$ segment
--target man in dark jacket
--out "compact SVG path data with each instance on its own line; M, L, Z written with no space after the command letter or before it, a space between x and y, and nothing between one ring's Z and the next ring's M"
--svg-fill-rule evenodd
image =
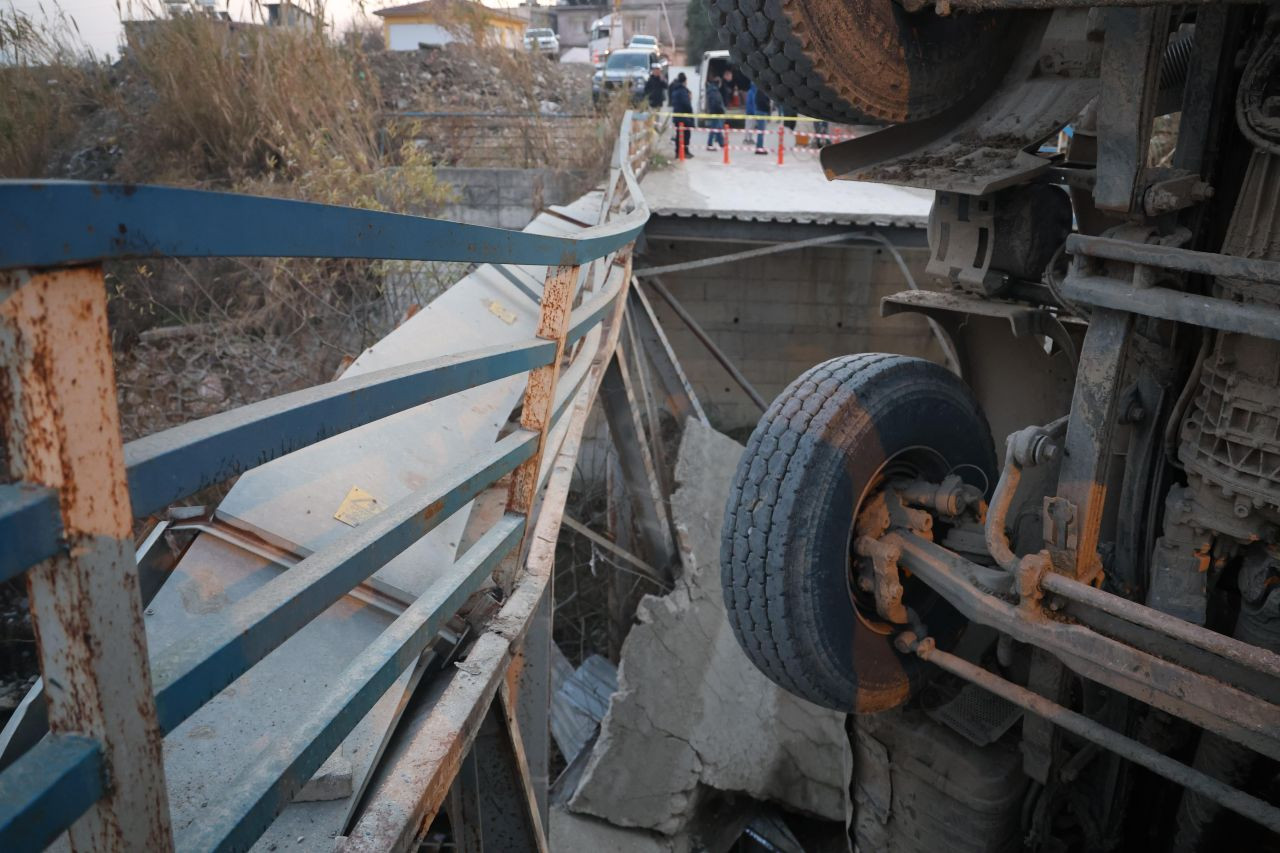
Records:
M675 141L676 149L676 157L679 158L681 146L681 136L683 136L683 146L686 157L691 157L690 143L692 123L694 119L688 116L680 117L681 113L688 114L693 113L691 95L687 86L687 76L681 71L670 86L668 94L672 112L678 115L674 120L677 130Z
M705 112L714 115L725 115L725 105L722 95L720 78L712 76L707 82L705 97L706 101ZM707 142L707 151L714 151L714 142L718 141L722 148L727 144L723 132L724 119L714 118L706 120L706 125L709 130Z
M744 106L744 97L732 69L726 68L723 73L720 85L721 95L726 114L736 108ZM732 128L738 129L746 126L745 122L733 119L725 119L722 124L726 129L726 142L728 138L727 129Z
M645 81L644 94L651 108L656 109L663 105L668 85L661 75L661 68L655 65L651 69L651 76Z

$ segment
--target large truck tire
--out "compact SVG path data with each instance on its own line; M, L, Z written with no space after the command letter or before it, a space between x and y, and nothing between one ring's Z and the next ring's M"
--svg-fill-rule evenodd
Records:
M952 472L985 491L996 483L996 460L988 425L970 391L957 377L932 362L898 355L864 354L832 359L802 374L775 400L752 433L733 480L721 540L722 586L731 627L748 657L768 677L783 688L821 706L848 712L876 712L901 705L917 686L924 666L916 657L897 654L892 645L892 631L850 587L851 537L858 507L879 484L895 476L924 477L937 482ZM904 583L904 602L922 618L941 647L953 643L964 626L963 617L915 578Z
M962 101L1003 66L996 58L1008 55L1009 13L955 14L942 18L931 7L910 14L895 0L713 0L712 17L727 38L733 61L768 95L799 114L846 124L899 123L929 118Z

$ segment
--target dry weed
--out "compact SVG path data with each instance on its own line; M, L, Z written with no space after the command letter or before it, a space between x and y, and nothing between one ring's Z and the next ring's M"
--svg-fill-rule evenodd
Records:
M80 40L74 21L59 10L36 17L11 8L0 8L0 179L45 174L51 155L73 137L84 114L111 98L108 70Z
M131 147L121 175L127 179L231 184L268 175L290 180L339 159L360 172L379 165L377 80L365 72L362 52L331 42L323 31L247 26L195 16L139 21L128 27L130 64L154 93L145 114L133 118L147 128Z

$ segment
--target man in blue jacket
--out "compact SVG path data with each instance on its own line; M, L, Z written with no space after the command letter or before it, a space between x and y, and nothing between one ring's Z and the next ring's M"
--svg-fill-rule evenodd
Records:
M771 116L772 105L768 96L764 91L759 89L753 82L747 94L747 109L748 115L759 116ZM768 154L764 146L764 132L768 126L768 122L764 119L756 119L753 124L756 131L755 154Z

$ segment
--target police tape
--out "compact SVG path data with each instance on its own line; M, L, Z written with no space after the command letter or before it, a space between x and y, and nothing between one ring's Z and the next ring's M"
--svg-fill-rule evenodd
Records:
M766 143L770 147L776 147L776 139L773 129L709 128L697 128L692 127L687 128L690 133L731 134L743 134L747 139L760 134L769 134ZM832 143L836 143L856 138L855 134L849 133L839 134L818 133L807 131L795 131L797 135L814 140L827 140ZM803 150L812 146L798 144L794 146L786 146L797 150Z
M754 121L758 120L767 121L812 122L826 122L822 119L800 116L764 115L752 115L736 113L714 114L690 113L667 113L671 119L689 118L702 119L716 119L732 121Z

